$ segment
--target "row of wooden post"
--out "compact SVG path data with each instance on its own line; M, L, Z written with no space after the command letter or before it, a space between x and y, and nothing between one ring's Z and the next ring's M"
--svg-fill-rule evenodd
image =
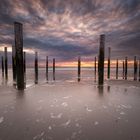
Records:
M24 90L25 86L26 70L26 54L27 53L23 52L23 28L21 23L15 22L14 23L15 41L15 45L12 46L12 63L13 77L13 81L16 83L18 91L19 90ZM103 85L104 81L104 59L105 53L104 55L105 45L105 35L103 34L101 35L100 36L100 43L98 61L98 81L99 85ZM2 55L1 61L2 69L2 75L4 78L4 68L5 70L5 78L7 81L8 77L8 62L7 53L7 49L5 46L5 60ZM37 85L38 81L38 54L39 53L35 52L35 82ZM125 61L123 61L123 79L127 79L127 73L128 61L126 56ZM79 55L78 60L78 81L80 81L81 73L81 59ZM137 80L137 68L138 64L135 56L134 61L134 80ZM110 78L110 49L109 47L108 54L108 67L107 76L109 80ZM48 82L48 55L46 58L46 79ZM55 80L55 59L53 59L53 80ZM116 65L116 79L118 79L118 60L117 58ZM97 60L95 56L95 58L95 77L96 75L96 66ZM139 78L140 76L140 60L139 62ZM140 77L139 80L140 82Z
M137 79L138 69L138 64L139 66L139 82L140 80L140 61L139 59L139 64L136 58L136 56L134 56L134 81L138 80ZM128 74L128 59L126 56L125 59L123 62L123 70L122 75L123 79L127 80ZM108 66L107 69L108 67L107 74L107 78L110 79L110 46L108 49ZM116 61L116 79L118 79L118 58Z
M39 83L38 82L38 54L39 53L35 52L35 67L34 65L35 71L35 84ZM46 79L48 83L48 72L49 68L48 63L48 56L46 56ZM55 80L55 58L53 58L53 80Z
M25 58L25 52L23 55L23 28L21 23L15 22L14 23L15 40L15 45L12 46L12 63L13 77L13 81L16 82L17 88L19 90L23 90L25 87L25 72L26 68L25 63L26 65ZM5 57L3 59L3 55L1 59L2 71L2 76L3 78L5 74L5 78L7 81L8 79L8 62L7 51L7 47L5 47L4 50ZM5 70L5 73L4 72Z
M2 75L3 78L5 74L5 79L8 79L8 65L7 52L7 48L5 47L5 55L4 59L2 55L1 59ZM128 62L127 57L126 57L122 64L123 64L123 70L122 74L123 79L127 80ZM35 82L37 85L38 81L38 54L39 53L35 52ZM139 60L139 64L137 60L136 59L136 55L134 58L134 80L137 80L138 68L138 67L140 68L140 62ZM13 77L13 81L16 81L16 60L14 56L12 54L12 63ZM24 80L26 76L26 54L24 51L23 56L23 64ZM81 58L79 55L78 60L78 81L80 81L81 73ZM49 69L48 62L48 56L46 56L46 79L48 82L48 67ZM110 77L110 56L108 59L109 64L108 62L107 78L109 79ZM53 59L53 80L55 80L55 59ZM97 65L97 60L95 56L94 66L94 70L95 74L95 77L97 72L96 67ZM118 58L116 61L116 79L118 79ZM139 76L140 74L140 70L139 71Z

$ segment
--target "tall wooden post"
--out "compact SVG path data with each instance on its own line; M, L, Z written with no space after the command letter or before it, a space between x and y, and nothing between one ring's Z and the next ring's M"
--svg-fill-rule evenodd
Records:
M48 82L48 56L46 56L46 79Z
M53 80L55 80L55 58L53 58Z
M125 57L125 80L127 80L127 72L128 62L127 57Z
M4 79L4 60L2 55L1 60L1 64L2 72L2 76Z
M38 54L39 53L35 52L35 84L39 83L38 82Z
M99 53L98 66L98 83L99 85L103 85L104 81L104 55L105 41L105 35L103 34L101 35L100 36L100 44Z
M8 77L8 64L7 51L7 47L4 48L5 52L5 78L7 81Z
M13 77L13 81L15 84L16 80L16 54L15 45L12 45L12 65Z
M108 51L108 69L107 78L110 79L110 50L111 50L109 46Z
M116 65L116 79L118 79L118 60L117 58Z
M79 55L78 60L78 81L80 81L81 75L81 57Z
M15 41L16 57L16 65L17 81L17 89L20 90L24 90L24 77L23 62L23 28L22 24L18 22L14 22L15 36Z
M137 78L137 63L136 56L134 56L134 79L136 82Z
M124 80L124 74L125 70L124 59L122 65L123 63L123 66L122 77Z

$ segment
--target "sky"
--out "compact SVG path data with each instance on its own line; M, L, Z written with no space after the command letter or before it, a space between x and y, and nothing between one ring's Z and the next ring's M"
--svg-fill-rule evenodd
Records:
M11 54L11 47L14 42L14 30L13 25L14 21L20 22L23 24L24 42L24 49L27 53L28 63L34 59L34 52L37 51L38 52L40 61L44 61L47 54L51 60L51 58L55 58L62 65L75 64L78 56L81 56L83 61L88 62L93 61L95 56L98 56L99 44L99 38L100 34L106 34L105 53L106 59L108 54L107 51L109 46L111 49L111 58L115 60L116 59L124 59L125 55L132 59L135 55L139 57L140 55L140 0L1 0L0 9L0 55L4 54L3 53L4 47L8 47L9 58Z

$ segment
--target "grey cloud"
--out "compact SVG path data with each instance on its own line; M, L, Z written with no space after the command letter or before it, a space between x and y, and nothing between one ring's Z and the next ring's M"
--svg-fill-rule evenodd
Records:
M140 27L140 1L138 0L79 0L36 0L26 0L22 1L16 0L2 0L0 7L0 48L3 43L11 45L13 42L13 22L16 21L22 22L25 26L24 35L24 47L29 48L38 49L43 52L49 52L51 55L59 57L60 56L63 61L70 60L77 57L77 55L87 56L91 57L98 54L98 45L97 36L99 39L99 34L103 33L107 34L106 47L110 46L115 51L113 57L121 57L123 54L126 55L135 55L135 54L140 55L139 49L140 39L139 41L140 36L139 34L140 30L139 25ZM23 14L16 12L15 8L22 9ZM25 16L25 12L28 14ZM83 25L80 26L81 22ZM21 3L21 5L18 4Z

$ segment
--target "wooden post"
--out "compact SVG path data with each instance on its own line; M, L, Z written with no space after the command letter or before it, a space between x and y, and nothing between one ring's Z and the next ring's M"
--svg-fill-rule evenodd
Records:
M137 63L136 56L134 56L134 79L136 82L137 78Z
M124 70L125 72L124 60L123 61L123 68L122 77L124 80Z
M98 66L98 83L99 85L103 85L104 81L104 55L105 41L105 35L103 34L101 35L100 36L100 44L99 53Z
M7 47L3 48L5 49L5 79L8 80L8 64L7 51Z
M110 50L111 50L109 46L108 51L108 69L107 78L110 79Z
M1 64L2 72L2 76L4 79L4 60L2 55L1 60Z
M95 59L94 68L95 78L96 76L96 68L97 70L96 65L96 60L97 62L96 58L95 56Z
M35 84L39 83L38 82L38 54L39 53L35 52Z
M55 80L55 58L53 58L53 80Z
M15 85L16 79L16 56L15 45L12 45L12 65L13 77L13 81Z
M24 52L23 55L23 64L24 76L24 83L26 86L26 52Z
M48 82L48 56L46 56L46 79Z
M14 21L15 36L15 41L16 57L16 70L17 76L16 74L17 78L17 89L20 90L24 90L24 77L23 62L23 28L21 23L15 22Z
M118 60L117 58L116 65L116 79L118 79Z
M125 59L125 80L127 80L127 72L128 62L126 61L128 61L126 56Z
M139 82L140 80L140 58L139 60Z
M80 81L81 75L81 57L79 55L78 60L78 81Z

